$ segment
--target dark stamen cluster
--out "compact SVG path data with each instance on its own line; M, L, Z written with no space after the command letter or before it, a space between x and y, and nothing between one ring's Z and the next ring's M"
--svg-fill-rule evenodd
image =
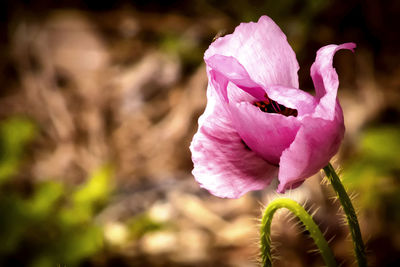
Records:
M297 117L298 113L296 109L294 109L288 108L283 105L282 105L271 99L266 95L265 94L266 100L254 102L254 105L258 107L261 111L268 113L276 113L281 114L285 116L292 116Z

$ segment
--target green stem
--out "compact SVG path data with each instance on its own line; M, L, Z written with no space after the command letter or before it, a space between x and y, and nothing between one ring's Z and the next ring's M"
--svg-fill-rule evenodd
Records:
M309 232L317 246L325 262L328 267L337 266L332 252L329 247L327 242L324 237L319 228L314 221L309 213L299 204L293 200L288 198L280 198L272 201L266 208L262 218L261 233L261 245L262 263L264 267L268 266L272 266L271 249L271 237L270 239L271 224L273 216L276 211L281 208L287 208L299 218Z
M367 266L364 244L363 242L359 225L355 211L350 199L345 190L339 178L331 164L329 163L324 169L324 170L338 197L343 208L345 214L349 225L350 231L353 241L354 248L358 263L358 266L362 267Z

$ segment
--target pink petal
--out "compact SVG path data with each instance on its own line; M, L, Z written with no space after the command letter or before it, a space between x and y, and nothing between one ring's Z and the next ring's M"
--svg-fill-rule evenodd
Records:
M298 110L300 116L313 112L317 103L316 99L308 93L296 88L290 88L279 85L273 85L265 87L254 82L250 77L247 71L235 58L218 55L214 55L206 60L210 75L213 77L212 81L214 85L222 94L227 102L229 102L228 94L241 94L238 92L234 92L237 88L231 88L230 92L228 92L228 81L236 85L236 86L252 96L253 96L252 100L265 100L265 93L267 93L270 98L287 107L293 108ZM249 98L240 97L242 101L247 100L249 101ZM234 102L240 102L237 97Z
M240 136L249 147L260 156L272 164L273 164L278 166L282 152L292 143L301 124L296 117L291 116L287 117L280 114L268 113L263 112L255 106L247 102L241 102L243 103L230 104L231 117L234 125Z
M316 98L306 92L299 89L283 87L284 86L273 86L265 88L269 97L274 100L288 108L296 109L298 112L298 118L313 113L317 104Z
M335 70L332 65L333 63L333 57L336 52L341 49L348 49L354 52L354 48L357 46L353 43L345 43L340 45L330 45L320 48L317 53L316 59L312 66L310 71L314 84L316 92L316 96L319 100L319 105L317 106L315 116L326 119L332 120L335 112L337 92L339 84L338 76Z
M278 192L282 193L293 185L297 185L307 178L311 176L327 165L329 161L337 152L344 134L344 127L342 111L339 105L336 105L334 121L325 120L320 118L314 118L310 116L303 118L302 125L297 134L294 141L287 150L283 151L280 161L279 178L280 183L278 187Z
M227 89L227 81L234 83L239 88L252 96L256 99L261 100L265 99L265 90L258 84L252 80L246 70L236 59L232 57L228 57L220 55L215 55L205 60L209 69L209 76L211 76L211 80L215 88L221 92L227 102L229 102Z
M252 80L259 84L264 86L271 85L280 85L294 88L298 88L298 79L297 72L299 68L295 54L288 43L285 35L277 25L267 16L262 16L257 23L252 22L240 24L235 30L233 34L227 35L218 39L210 45L209 49L205 52L205 60L215 55L221 55L235 58L242 64L249 74Z
M254 190L259 190L267 186L277 173L277 168L269 164L247 148L239 136L230 123L227 112L213 94L209 92L208 97L209 97L206 110L199 120L199 129L194 137L190 147L194 168L192 172L196 179L202 186L213 194L220 197L237 198L249 191ZM213 91L214 89L209 87L207 91Z
M339 103L337 99L337 92L339 84L338 76L332 65L335 52L341 49L349 49L353 51L356 45L353 43L347 43L340 45L329 45L321 48L317 53L316 60L311 68L311 74L314 84L316 92L316 100L319 101L313 114L302 119L302 125L294 141L287 150L282 153L280 164L279 177L280 184L278 188L278 192L282 192L294 185L298 185L306 178L314 174L327 165L329 161L337 152L344 134L345 129L343 119L343 114Z
M299 128L300 124L296 118L292 116L288 117L278 114L265 113L252 104L258 100L265 100L265 89L253 81L245 69L235 58L217 55L215 55L205 60L210 69L209 73L213 84L221 96L227 101L233 125L240 136L249 147L260 156L272 164L278 165L282 151L288 147L294 139ZM289 90L282 97L288 100L288 96L300 96L299 99L307 100L313 105L313 97L304 93L297 89ZM246 93L252 95L246 97Z

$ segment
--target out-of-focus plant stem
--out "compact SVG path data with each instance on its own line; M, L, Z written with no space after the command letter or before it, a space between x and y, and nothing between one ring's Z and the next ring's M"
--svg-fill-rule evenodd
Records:
M353 242L354 248L358 263L358 266L363 267L367 266L364 243L363 242L359 225L357 217L353 206L350 199L333 167L330 163L324 169L326 175L328 179L332 185L339 199L342 206L348 222Z
M314 241L318 248L326 264L329 267L337 266L337 265L332 252L328 245L326 240L321 232L319 228L314 221L309 213L299 204L293 200L288 198L278 198L269 203L269 204L265 210L262 218L261 233L261 248L262 266L266 267L268 266L272 266L271 249L271 224L273 216L276 211L281 208L287 208L299 218L309 232Z

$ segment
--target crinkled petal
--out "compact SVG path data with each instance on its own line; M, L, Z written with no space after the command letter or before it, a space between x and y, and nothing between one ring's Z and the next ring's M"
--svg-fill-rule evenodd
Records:
M268 97L287 107L297 109L300 115L305 115L313 112L317 104L316 98L306 92L299 89L286 87L279 85L273 85L264 87L252 80L247 71L235 58L218 55L215 55L206 60L212 79L213 84L221 93L226 101L228 103L230 98L234 102L240 102L254 100L265 100L265 94L267 93ZM239 91L243 91L253 97L243 97L243 92ZM237 88L229 86L228 82L230 82L237 86ZM230 97L230 95L234 96L241 95L241 97Z
M333 59L334 55L338 50L343 49L348 49L353 51L356 46L354 43L345 43L340 45L331 45L325 46L319 49L317 53L316 59L311 68L310 72L315 86L316 94L317 99L319 99L319 103L316 109L314 117L318 117L329 120L332 120L335 115L335 110L337 99L336 100L339 83L338 75L333 67Z
M341 49L349 49L353 51L356 45L353 43L347 43L340 45L329 45L321 48L317 53L316 60L311 68L311 76L313 80L316 92L316 100L318 103L312 115L302 118L302 125L297 134L294 141L287 150L282 153L280 163L278 192L283 192L293 185L297 185L310 176L316 173L322 168L327 165L329 161L337 152L340 146L345 130L342 110L337 99L337 92L339 84L338 76L333 66L333 57L336 52Z
M328 164L330 159L337 153L344 134L344 127L342 110L337 103L335 111L335 116L332 121L319 118L315 118L310 116L303 118L302 125L290 147L283 152L280 160L279 179L280 183L278 187L278 192L282 193L293 185L297 185L307 178L316 173Z
M298 88L298 79L297 72L299 68L297 60L294 52L288 43L285 35L277 25L267 16L262 16L257 23L252 22L240 24L233 33L219 38L211 44L205 55L205 60L215 55L231 56L235 58L242 64L249 74L252 80L259 84L264 86L273 85L280 85L294 88Z
M297 118L292 116L286 117L282 115L263 112L252 103L259 100L265 100L265 89L252 80L246 70L235 58L217 55L215 55L206 60L208 67L209 65L212 83L215 87L223 99L227 99L231 122L235 129L247 145L260 156L272 164L278 165L282 151L288 147L294 139L300 126ZM311 101L306 95L302 93L303 99ZM293 96L297 96L292 91L288 90L286 97L291 91Z
M199 118L199 129L192 141L190 148L194 165L193 174L196 180L200 183L202 187L208 190L213 194L220 197L237 198L249 191L254 190L259 190L267 186L273 178L277 176L277 172L278 168L270 164L261 158L252 151L247 148L236 131L232 126L226 110L213 98L209 99L205 113Z
M200 184L217 196L236 198L251 190L264 188L279 171L279 192L298 186L307 178L325 166L338 150L344 133L343 113L337 99L338 77L332 63L335 52L340 49L353 49L355 44L332 45L321 48L311 69L311 74L316 90L316 98L298 89L298 64L294 53L281 30L270 18L264 16L256 23L243 23L236 28L234 33L218 39L211 45L205 54L209 79L208 102L206 110L199 120L199 129L194 138L190 147L194 164L193 174ZM278 103L298 111L297 117L266 113L253 105L255 101L263 100L265 93Z
M214 86L217 89L227 102L229 102L228 94L227 89L227 81L235 84L238 88L232 88L237 89L239 88L249 94L254 98L259 100L263 100L265 95L265 91L262 86L253 81L244 67L236 59L232 57L228 57L220 55L215 55L205 60L209 69L209 75Z
M298 117L303 117L301 116L309 115L313 113L317 104L316 98L306 92L299 89L283 87L284 86L270 86L265 89L269 97L273 100L289 108L296 109L298 112Z
M243 103L230 104L230 109L232 121L235 128L248 147L250 148L260 156L272 164L278 165L282 153L293 141L301 124L296 117L291 116L287 117L279 114L269 113L262 112L259 108L247 102L241 102Z

